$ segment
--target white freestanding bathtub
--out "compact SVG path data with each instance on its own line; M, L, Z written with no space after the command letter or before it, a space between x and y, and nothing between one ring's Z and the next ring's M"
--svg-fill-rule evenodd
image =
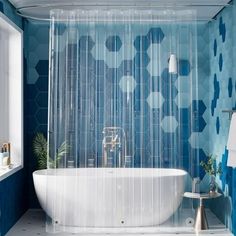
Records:
M186 172L182 170L174 169L122 168L77 168L75 169L70 169L40 170L33 173L35 189L40 203L47 215L51 217L53 221L62 226L75 227L126 227L149 226L159 225L167 220L177 209L182 201Z

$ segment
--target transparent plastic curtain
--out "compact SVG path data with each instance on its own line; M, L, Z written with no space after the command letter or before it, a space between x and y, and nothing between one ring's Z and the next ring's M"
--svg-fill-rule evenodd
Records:
M168 221L170 225L178 225L179 220L177 212L181 205L184 188L183 172L177 170L185 170L192 176L198 176L198 154L196 149L190 148L189 140L190 134L196 130L197 120L196 114L197 108L193 101L197 99L197 55L195 15L192 11L122 10L53 10L51 14L50 35L50 73L49 96L48 167L46 179L46 199L43 206L47 214L47 232L87 232L98 233L123 231L128 232L144 232L152 227L158 230ZM177 69L176 73L169 73L169 59L171 54L176 55ZM197 146L197 137L193 144Z

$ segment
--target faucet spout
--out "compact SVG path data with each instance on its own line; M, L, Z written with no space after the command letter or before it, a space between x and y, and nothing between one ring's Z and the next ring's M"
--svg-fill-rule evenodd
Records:
M125 167L126 146L126 140L125 131L120 127L104 127L103 132L103 140L102 144L103 152L103 166L106 167Z

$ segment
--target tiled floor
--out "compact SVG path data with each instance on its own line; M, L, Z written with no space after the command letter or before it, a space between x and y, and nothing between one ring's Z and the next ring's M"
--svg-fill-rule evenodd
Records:
M29 210L16 224L8 233L6 236L50 236L54 235L45 232L45 217L43 211L39 210ZM167 222L161 226L157 228L153 227L147 228L131 228L127 229L121 228L117 229L113 229L113 233L117 234L124 236L130 235L141 236L147 235L170 236L177 235L192 236L196 234L191 226L184 226L183 223L178 226L173 228L168 225L171 224ZM211 212L207 210L207 216L210 227L210 230L200 232L198 235L210 236L214 235L221 236L228 236L232 235L216 217ZM100 236L103 235L109 236L112 231L109 233L105 233L104 229L97 229L96 231ZM61 236L80 235L82 234L71 233L59 233L55 236ZM189 212L185 210L185 211L182 215L182 222L187 222L185 217L189 216ZM95 235L90 233L95 230L94 229L89 232L83 235L89 236L90 235Z

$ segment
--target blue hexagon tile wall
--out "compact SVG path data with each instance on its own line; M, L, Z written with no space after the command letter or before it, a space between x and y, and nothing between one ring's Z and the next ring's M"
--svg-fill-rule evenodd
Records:
M209 119L210 129L210 133L209 138L210 142L210 150L217 158L217 162L222 164L222 174L219 182L225 194L231 198L232 208L236 209L235 192L233 185L233 179L235 179L235 173L227 165L228 152L226 148L229 126L230 122L227 115L221 112L223 110L232 109L235 105L236 94L235 91L235 76L236 68L231 64L234 57L233 52L236 46L235 41L235 29L234 15L236 14L235 1L232 2L234 6L230 9L226 9L217 16L216 21L210 23L209 28L210 62L210 82L209 93L211 101L211 115ZM220 219L225 220L226 216L224 211L217 211L215 212ZM233 223L234 232L236 232L236 222ZM232 215L235 220L236 211L234 210L233 211ZM213 203L213 207L224 209L224 206L215 207ZM228 215L229 218L232 216Z
M112 79L116 77L121 91L125 93L133 93L135 97L135 112L140 113L140 104L143 103L146 111L151 110L157 117L158 112L162 110L162 116L159 120L157 125L161 125L163 132L163 136L166 141L174 138L181 129L183 140L186 144L186 148L181 157L186 159L186 153L194 152L198 152L203 159L205 155L203 147L197 148L190 144L189 139L192 132L200 133L204 131L207 123L204 116L206 109L205 101L202 100L190 102L185 109L179 106L177 98L179 93L178 88L178 78L188 78L192 70L190 62L187 58L178 58L178 75L169 75L168 68L168 62L169 52L165 51L166 60L161 65L159 75L153 74L153 70L148 66L152 63L153 55L148 48L157 45L162 48L163 43L170 38L167 30L163 31L161 27L155 27L150 29L144 34L136 35L131 46L135 48L134 58L128 60L123 57L118 67L107 61L109 57L96 59L95 55L92 51L97 46L96 50L102 50L106 49L108 53L115 53L117 57L122 53L121 49L124 43L122 36L117 33L108 35L103 42L97 42L89 35L82 35L79 40L80 52L89 56L90 64L92 72L95 68L97 72L97 80L99 81L105 77ZM43 24L39 26L30 22L27 24L28 35L30 42L26 44L30 52L26 55L27 69L27 103L28 107L27 112L27 118L31 127L29 131L31 139L34 133L38 131L46 133L47 125L47 117L48 67L48 50L40 51L38 50L48 44L37 31L47 32L49 25ZM195 121L192 131L188 125L189 115L192 109L197 112ZM62 35L66 29L62 26L57 34ZM128 92L125 86L128 80L131 89ZM156 140L151 140L147 137L147 146ZM99 93L102 93L103 86L98 85ZM170 160L165 158L164 164L167 165ZM182 118L178 117L179 112L183 114ZM138 153L145 152L147 150L138 150ZM103 102L99 101L98 106L102 106ZM140 163L137 156L136 164ZM141 91L144 97L140 97ZM191 167L186 164L185 168ZM72 48L76 45L71 45ZM186 118L184 114L187 114ZM98 125L104 125L99 123Z

